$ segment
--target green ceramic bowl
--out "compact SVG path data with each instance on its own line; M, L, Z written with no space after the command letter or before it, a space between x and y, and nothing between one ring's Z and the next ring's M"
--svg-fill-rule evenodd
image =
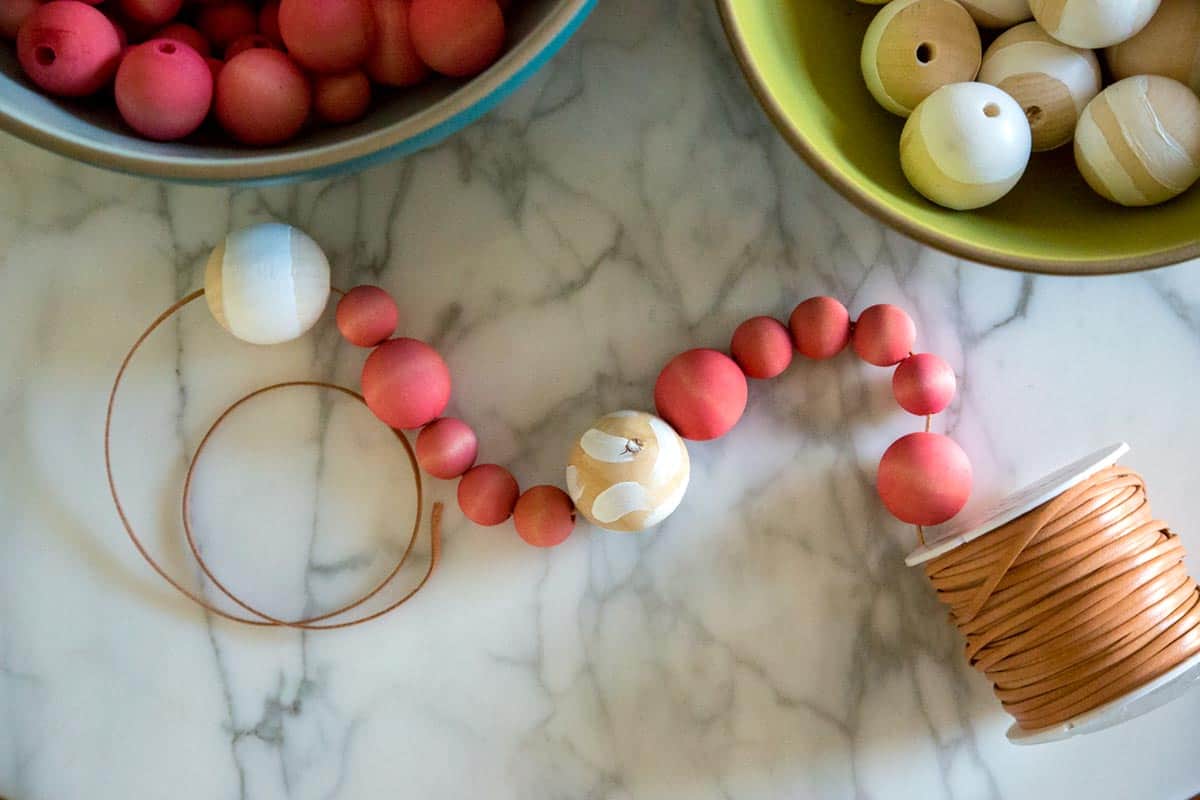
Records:
M859 47L866 28L877 8L846 0L717 0L727 35L755 94L778 128L811 167L860 208L918 240L963 258L1021 270L1072 275L1125 272L1165 265L1200 256L1200 186L1167 204L1145 209L1126 209L1106 202L1093 193L1076 171L1070 145L1048 153L1035 153L1024 178L1010 194L992 206L972 212L947 211L925 200L908 185L899 166L898 143L903 121L880 108L869 94L859 72Z

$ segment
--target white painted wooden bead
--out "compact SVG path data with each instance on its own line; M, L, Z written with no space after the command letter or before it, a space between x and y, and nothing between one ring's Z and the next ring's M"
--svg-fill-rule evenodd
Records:
M979 78L981 82L995 85L1013 97L1022 108L1030 124L1034 151L1049 150L1071 142L1080 113L1103 86L1099 62L1092 50L1074 48L1051 38L1037 22L1032 21L1013 28L1000 35L985 52Z
M218 323L236 337L249 343L267 345L285 342L299 337L315 324L326 306L330 290L330 268L327 258L315 241L299 229L281 223L266 223L245 228L230 234L210 255L205 272L205 296L211 312Z
M1161 203L1185 191L1200 177L1200 99L1185 85L1169 78L1153 75L1127 78L1107 87L1088 105L1080 119L1075 135L1075 159L1080 171L1090 186L1103 197L1124 206L1145 206Z
M1029 0L960 0L961 3L979 25L988 28L1006 28L1031 18L1032 14L1029 4Z
M615 531L636 532L659 524L678 507L687 489L690 473L690 462L685 442L667 422L646 412L634 411L617 411L601 417L582 435L573 448L566 470L568 492L580 514L599 527Z
M978 29L968 13L956 0L893 0L874 17L865 34L860 55L860 67L868 88L876 100L891 113L907 117L920 102L940 86L974 79L979 69L982 51Z
M900 144L901 165L905 175L914 188L931 201L956 210L979 208L1000 199L1017 183L1027 166L1031 150L1031 132L1022 110L1013 98L998 88L987 84L972 82L948 85L937 90L918 106L904 126Z
M1105 56L1114 79L1118 80L1142 74L1154 74L1168 77L1189 85L1195 92L1200 92L1200 4L1193 0L1162 0L1158 10L1147 25L1133 37L1106 49Z
M1085 48L1101 48L1116 44L1130 38L1145 26L1158 8L1159 0L1029 0L1033 16L1051 36L1069 45Z

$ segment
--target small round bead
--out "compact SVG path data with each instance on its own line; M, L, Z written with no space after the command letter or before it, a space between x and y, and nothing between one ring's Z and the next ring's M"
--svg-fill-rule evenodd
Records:
M420 58L413 46L409 29L409 16L410 0L373 0L372 5L376 21L376 40L375 47L365 63L365 68L371 79L378 83L390 86L408 86L420 83L430 75L430 69Z
M657 379L654 392L655 403L659 414L685 439L706 440L717 438L731 429L742 416L747 402L748 389L745 376L735 362L724 354L712 349L693 349L675 356L664 368Z
M410 8L409 23L413 44L421 59L435 71L453 77L469 77L483 71L498 58L503 47L506 33L503 14L496 0L413 0Z
M374 19L369 0L281 0L279 15L280 33L290 54L305 68L318 73L338 73L348 71L362 64L370 53L375 39Z
M748 377L759 379L771 379L783 373L790 364L793 354L792 342L787 328L775 319L767 316L759 316L744 321L735 331L732 338L730 350L733 357Z
M318 116L325 121L334 124L345 124L359 120L367 113L371 100L371 86L366 74L359 70L354 70L349 72L333 75L319 75L314 80L313 88L314 108Z
M361 381L363 395L367 405L377 417L393 428L404 429L420 428L440 416L449 402L451 391L451 377L447 366L438 352L427 344L413 338L400 338L387 341L375 348L364 364Z
M929 353L919 353L904 359L896 368L892 381L893 393L899 405L911 414L922 416L940 413L949 405L954 396L956 388L956 378L952 368L939 356Z
M160 29L152 34L151 39L171 39L187 45L203 57L211 56L211 48L209 42L199 30L189 25L182 23L173 23Z
M1159 6L1159 0L1122 0L1116 3L1109 0L1028 0L1033 15L1051 36L1067 44L1081 48L1103 48L1129 39L1147 24Z
M911 352L915 339L916 331L914 322L904 310L892 304L880 304L869 307L862 312L855 324L852 340L853 349L864 361L877 366L891 366L905 359Z
M252 49L280 49L269 38L262 34L258 33L252 33L240 37L231 43L225 50L225 56L226 60L231 59L242 52Z
M41 4L40 0L6 0L0 3L0 38L12 40L16 38L19 30L25 19Z
M842 303L831 297L819 296L805 300L794 309L789 320L789 327L794 347L804 356L814 359L826 359L835 356L843 350L850 339L850 320L848 311Z
M222 51L240 37L256 32L258 23L257 14L249 4L240 0L225 0L221 2L204 5L200 10L197 17L197 26L215 49Z
M434 477L445 480L459 477L474 465L478 452L478 440L472 428L460 419L443 416L423 428L417 438L415 445L416 457L421 468Z
M28 15L18 34L17 46L20 65L35 84L50 94L75 97L93 94L110 82L118 66L121 53L121 45L115 28L105 15L89 5L73 0L58 0L43 5Z
M547 548L557 546L566 540L574 530L576 519L575 509L568 495L558 487L540 484L523 493L517 501L513 513L514 524L517 532L526 543L536 547Z
M182 0L120 0L119 5L122 13L131 20L148 25L157 26L164 25L178 15L182 7Z
M264 3L259 12L258 19L258 32L264 35L278 47L282 48L284 44L279 28L278 16L279 12L279 0L270 0L270 2Z
M457 495L459 507L468 519L481 526L494 526L502 523L511 516L520 494L518 483L508 470L496 464L481 464L470 469L463 476L458 486Z
M881 459L877 481L878 493L888 511L899 520L910 524L926 526L944 523L961 511L971 494L972 470L969 460L957 443L942 434L919 432L904 436L890 446Z
M213 95L213 81L210 69L202 56L185 43L172 39L157 39L132 47L123 58L117 74L114 89L117 106L122 118L137 132L153 140L170 141L185 137L197 129L208 115Z
M399 310L392 296L379 286L361 285L351 289L339 301L336 311L336 324L343 337L349 342L360 347L373 347L388 339L396 330L399 317Z
M307 77L285 53L269 49L250 49L226 62L217 80L214 106L217 118L223 128L235 139L243 144L259 146L279 144L293 138L306 123L311 105L311 92Z

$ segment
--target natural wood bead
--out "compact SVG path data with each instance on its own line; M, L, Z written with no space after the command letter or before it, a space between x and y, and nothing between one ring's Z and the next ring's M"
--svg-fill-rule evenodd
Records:
M1145 26L1158 8L1160 0L1041 0L1030 0L1030 7L1035 18L1051 36L1069 45L1085 48L1101 48L1116 44L1130 38Z
M1153 75L1125 78L1106 88L1085 109L1075 133L1075 158L1080 171L1090 186L1105 198L1125 206L1146 206L1163 202L1185 191L1200 177L1200 101L1187 86L1169 78Z
M1037 22L1032 21L1013 28L1000 35L985 52L979 76L979 81L999 87L1014 98L1022 108L1030 124L1034 152L1053 149L1071 141L1080 113L1103 86L1099 62L1092 50L1075 48L1057 41L1046 33Z
M978 25L988 28L1006 28L1032 18L1032 13L1029 6L1029 0L959 0Z
M906 118L924 98L943 85L974 80L981 64L981 43L977 27L963 6L953 0L893 0L876 15L865 34L861 52L860 66L869 91L886 110Z
M1114 79L1118 80L1142 74L1162 75L1189 85L1195 91L1200 92L1200 5L1194 0L1163 0L1158 10L1147 25L1134 36L1105 50L1105 57Z

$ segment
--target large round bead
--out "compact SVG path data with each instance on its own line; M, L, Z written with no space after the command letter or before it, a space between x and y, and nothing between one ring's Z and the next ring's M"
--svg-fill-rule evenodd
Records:
M210 255L205 272L205 295L210 310L217 322L236 337L252 344L277 344L298 338L315 324L325 308L330 290L330 267L325 255L315 241L299 229L281 223L263 223L231 233Z
M944 435L919 431L900 438L889 447L880 461L877 480L877 491L886 508L898 519L906 523L925 526L941 524L956 515L968 501L972 483L972 470L969 460L958 444Z
M385 342L374 349L364 363L361 379L362 393L367 405L374 414L392 428L413 429L422 427L439 417L445 409L451 396L451 378L449 370L439 353L427 344L413 338L397 338Z
M1029 0L1033 15L1051 36L1067 44L1081 48L1102 48L1127 40L1142 29L1150 20L1158 8L1160 0L1048 0Z
M739 421L745 409L748 395L747 380L741 369L731 358L716 350L699 348L681 353L670 360L658 376L654 390L654 398L657 411L684 438L701 441L715 439L725 434Z
M624 410L611 413L600 418L582 435L573 448L566 471L568 491L580 514L599 527L615 531L636 532L659 524L678 507L686 491L690 474L690 461L685 443L670 425L661 419L646 412Z
M1145 74L1153 74L1171 78L1188 85L1193 91L1200 92L1200 5L1193 0L1163 0L1158 10L1147 25L1133 37L1106 49L1105 56L1114 80Z

